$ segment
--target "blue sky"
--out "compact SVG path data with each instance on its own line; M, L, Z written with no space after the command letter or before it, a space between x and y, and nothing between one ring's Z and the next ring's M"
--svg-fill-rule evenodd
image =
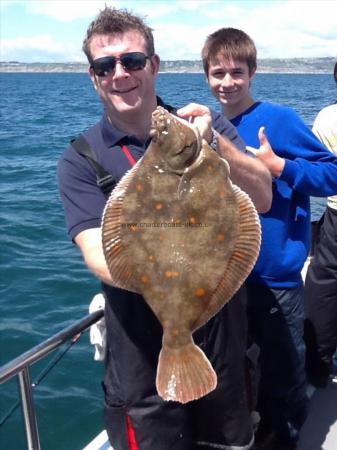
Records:
M200 59L200 50L207 35L219 28L227 26L244 29L254 40L258 49L258 57L263 58L313 57L324 56L337 57L337 0L262 0L172 0L125 1L97 0L0 0L0 59L27 62L49 62L86 61L80 49L88 25L105 4L128 9L143 17L154 30L156 49L162 60L189 59Z

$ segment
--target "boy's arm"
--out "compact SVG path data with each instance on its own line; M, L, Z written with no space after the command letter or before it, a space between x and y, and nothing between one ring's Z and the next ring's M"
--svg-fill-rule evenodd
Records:
M337 194L337 157L324 146L304 123L300 117L293 111L286 109L282 118L282 134L277 128L279 126L277 122L268 124L267 131L267 137L264 132L264 126L260 128L258 134L260 145L260 149L254 149L248 146L249 151L255 154L268 168L273 176L285 182L293 189L303 194L312 196L323 197ZM270 133L271 145L267 138Z
M272 176L277 178L281 175L285 165L285 159L275 154L264 132L264 127L261 127L258 132L258 136L260 144L260 148L258 149L252 148L254 147L247 146L246 149L264 163L269 170Z

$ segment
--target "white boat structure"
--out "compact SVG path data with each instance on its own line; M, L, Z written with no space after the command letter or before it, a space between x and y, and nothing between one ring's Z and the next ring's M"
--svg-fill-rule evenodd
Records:
M25 425L27 445L27 450L41 450L31 382L30 377L30 366L64 343L71 341L82 332L101 319L104 314L103 309L90 314L83 319L77 322L6 364L0 368L0 384L4 383L13 377L17 376L20 388L21 407ZM298 450L337 450L337 354L336 354L333 374L327 387L316 389L312 386L308 386L308 393L311 398L309 415L302 431ZM113 450L109 443L106 431L102 430L83 450Z
M99 435L95 437L95 439L86 446L83 450L113 450L108 440L107 432L104 429Z

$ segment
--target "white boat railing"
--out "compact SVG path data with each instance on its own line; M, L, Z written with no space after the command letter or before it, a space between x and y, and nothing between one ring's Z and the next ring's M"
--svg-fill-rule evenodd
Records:
M102 318L105 312L102 309L88 315L36 346L4 365L0 367L0 384L4 383L15 376L17 376L21 406L25 427L27 446L27 450L41 450L38 428L33 395L33 390L34 384L32 384L30 374L30 366L32 365L66 342L71 340L71 345L76 342L81 333Z

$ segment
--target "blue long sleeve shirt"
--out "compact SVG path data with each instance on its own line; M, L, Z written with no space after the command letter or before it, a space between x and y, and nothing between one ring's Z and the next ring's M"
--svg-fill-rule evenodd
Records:
M295 288L302 283L301 270L308 255L310 244L310 196L325 197L337 193L337 158L323 146L295 112L291 108L265 102L257 102L243 113L231 120L232 124L236 127L242 139L250 146L259 148L258 131L260 127L264 126L267 137L275 153L285 159L285 165L281 176L273 181L273 197L271 209L266 214L260 214L262 230L262 242L259 258L248 280L252 284L261 284L273 288Z

